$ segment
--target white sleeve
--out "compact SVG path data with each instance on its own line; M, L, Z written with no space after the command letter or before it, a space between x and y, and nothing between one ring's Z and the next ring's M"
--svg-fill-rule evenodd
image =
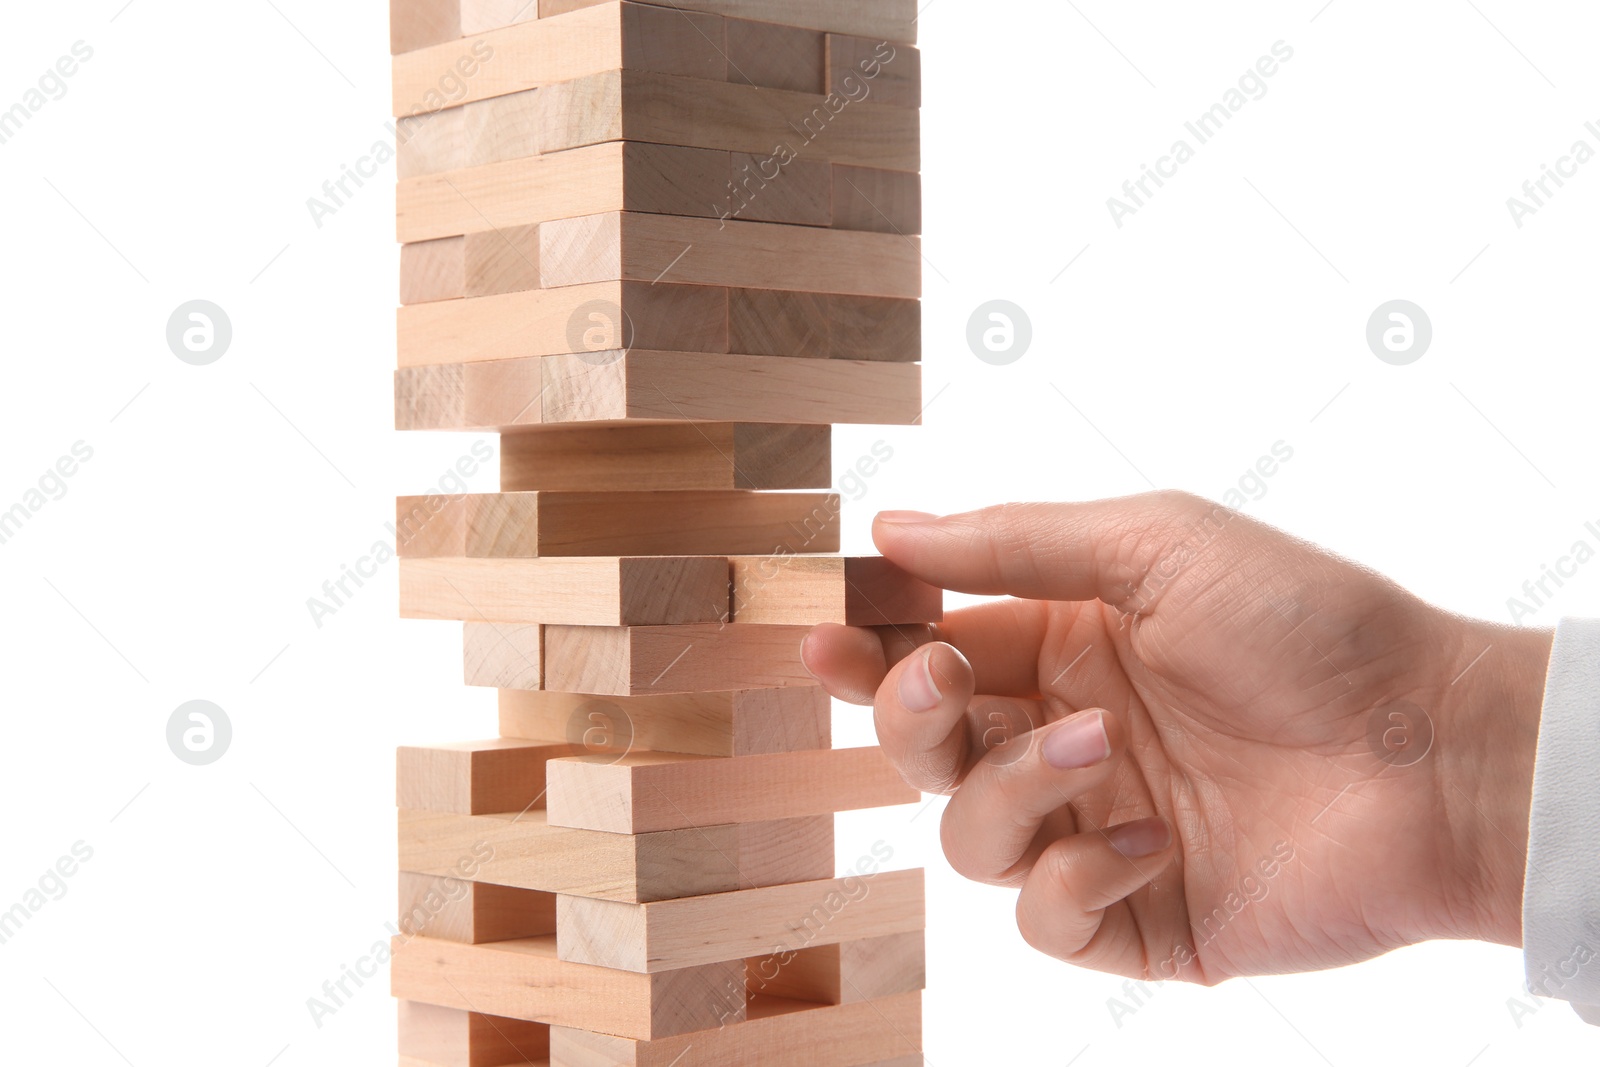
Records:
M1600 1026L1600 620L1563 619L1557 627L1546 682L1535 763L1522 923L1528 989L1535 994L1569 1001L1584 1020Z

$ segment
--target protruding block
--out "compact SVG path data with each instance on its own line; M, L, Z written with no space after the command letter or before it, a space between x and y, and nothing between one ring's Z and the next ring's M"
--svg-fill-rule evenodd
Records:
M512 1067L549 1059L550 1027L546 1024L483 1015L478 1013L402 1000L399 1005L399 1054L402 1067Z
M625 1037L652 1039L704 1030L744 1019L743 962L721 963L647 975L569 963L557 959L554 936L482 945L465 945L430 938L394 939L391 966L391 993L398 998L556 1025L583 1026Z
M835 224L842 228L907 235L918 234L922 230L921 180L919 175L897 171L836 165L832 169L832 201Z
M807 882L645 904L631 904L567 896L558 898L557 923L558 952L563 960L644 973L654 973L744 957L760 952L803 949L873 936L921 931L925 922L923 871L915 870Z
M826 1007L780 998L752 997L745 1021L702 1033L654 1041L634 1041L565 1026L551 1028L552 1058L566 1067L683 1067L692 1058L695 1067L846 1067L862 1064L889 1064L896 1067L911 1060L921 1063L922 993L912 992L876 1001Z
M824 689L813 687L607 698L575 694L504 689L499 693L499 731L506 737L561 740L589 745L592 750L641 750L715 756L751 755L828 748L831 743L831 703Z
M399 876L399 929L408 936L421 935L464 943L476 944L541 936L556 932L556 898L554 894L447 877L401 872Z
M895 625L939 622L942 618L942 590L916 579L883 557L791 556L772 557L733 557L733 622L766 625L812 625L828 622L857 626ZM795 552L809 551L796 546Z
M629 628L546 626L543 635L543 687L550 690L611 696L741 690L814 685L816 681L800 660L800 646L809 626L741 626L706 624L693 626ZM487 641L493 636L484 632L478 639Z
M403 246L401 250L401 303L406 305L456 299L466 296L465 238L454 237L421 242Z
M483 559L455 558L399 560L402 617L512 623L557 622L579 625L648 625L722 621L726 617L728 598L727 560L717 557L549 557L534 559Z
M780 819L915 802L920 794L905 784L878 747L719 758L635 752L621 758L585 756L554 760L547 765L549 822L553 825L634 834L747 820Z
M451 497L436 511L431 497L401 497L397 505L397 550L403 558L462 556L478 558L700 554L717 555L770 551L791 541L802 528L815 551L836 551L840 534L838 495L822 493L773 493L738 490L677 490L656 492L547 492L472 494Z
M921 307L917 300L736 288L729 290L729 350L756 355L915 362L921 358Z
M848 98L858 95L860 86L865 86L870 100L883 105L912 109L921 107L921 56L918 49L909 45L849 35L829 34L827 38L827 86L829 91Z
M767 490L826 488L832 480L830 427L719 423L690 425L645 425L605 428L561 427L507 435L501 439L500 479L502 491L582 491L711 490L734 489Z
M397 806L406 809L467 814L516 813L542 804L545 791L545 764L548 759L586 753L582 745L567 743L553 744L503 739L399 748L397 756Z

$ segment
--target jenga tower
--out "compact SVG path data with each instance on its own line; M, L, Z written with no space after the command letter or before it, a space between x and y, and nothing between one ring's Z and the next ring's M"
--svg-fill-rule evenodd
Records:
M398 428L502 433L500 494L403 497L398 504L402 615L465 623L465 682L499 689L499 739L400 750L398 762L400 924L392 965L403 1067L806 1065L922 1064L923 872L892 870L891 848L836 862L833 813L916 800L877 748L832 749L829 700L800 664L800 640L812 624L895 625L937 621L941 595L875 558L842 558L830 423L916 424L920 413L919 86L914 0L392 0L402 274L396 406Z

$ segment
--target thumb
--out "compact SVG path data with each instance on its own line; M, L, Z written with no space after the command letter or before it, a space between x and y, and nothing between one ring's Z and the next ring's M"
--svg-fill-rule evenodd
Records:
M900 567L930 584L965 593L1063 601L1101 600L1123 611L1148 613L1176 576L1197 559L1226 560L1235 555L1236 539L1221 537L1231 524L1248 520L1223 506L1184 492L1158 492L1089 503L1031 503L1007 504L940 518L912 512L884 512L875 519L872 536L879 550Z

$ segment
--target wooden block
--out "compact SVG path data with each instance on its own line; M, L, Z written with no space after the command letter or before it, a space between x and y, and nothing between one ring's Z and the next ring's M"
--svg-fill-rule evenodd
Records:
M545 788L545 763L548 759L586 753L582 745L542 743L504 739L443 744L425 747L400 747L397 754L397 806L406 809L467 814L517 813L542 804Z
M853 97L858 94L852 85L865 85L870 92L869 99L883 105L912 109L921 107L921 58L919 49L905 44L896 45L881 39L829 33L827 37L827 91Z
M914 802L920 794L906 785L876 747L717 758L634 752L623 757L583 756L552 760L547 766L549 820L552 825L634 834L746 820L773 820Z
M831 480L831 427L758 424L699 423L691 425L647 425L605 428L563 427L506 435L501 442L500 481L502 491L574 491L590 489L609 491L751 489L769 490L826 488Z
M399 929L408 936L424 935L458 942L475 944L540 936L556 932L556 898L555 894L403 871L399 876Z
M458 0L390 0L390 19L391 53L396 55L455 40L461 36Z
M921 260L916 238L867 232L610 211L549 222L540 227L540 261L546 286L555 287L609 281L641 281L857 294L868 296L916 298L921 290Z
M732 163L728 152L666 145L611 142L555 153L522 157L402 179L396 190L397 238L406 243L527 225L603 212L630 211L715 218L726 212ZM816 209L803 203L796 208L796 221L811 221ZM776 191L767 198L770 210L777 211L784 202ZM787 200L797 203L801 199L792 193Z
M869 85L857 86L854 100L844 96L801 93L730 83L715 83L636 70L620 70L581 78L540 89L539 103L542 113L536 138L540 151L548 153L611 141L630 140L756 154L781 160L796 159L912 171L920 170L920 113L871 101Z
M398 430L416 430L461 427L471 424L466 404L468 395L464 364L403 368L396 372L395 397L395 425ZM533 400L519 418L538 423L542 415L542 380L533 393Z
M656 973L746 957L753 953L803 949L881 934L920 932L925 924L923 871L915 870L806 882L644 904L632 904L567 896L557 898L557 945L561 960L642 973Z
M630 835L603 833L550 826L544 811L533 810L519 817L511 814L475 816L402 810L399 815L399 867L403 871L550 893L559 892L634 902L733 890L749 883L741 875L739 860L740 830L734 826L700 828L659 834Z
M800 26L810 29L884 38L892 41L914 43L916 39L917 5L915 0L808 0L802 5L789 0L673 0L670 6L739 18ZM592 6L605 0L539 0L540 17L548 17Z
M781 998L751 997L745 1020L697 1034L646 1042L623 1039L565 1026L551 1027L551 1058L565 1067L708 1067L844 1067L866 1063L887 1063L898 1067L912 1059L921 1063L922 993L913 992L869 1002L824 1007Z
M437 110L607 71L629 69L720 81L726 79L726 60L721 52L722 28L718 17L640 4L606 3L563 17L526 22L397 55L393 62L393 112L398 116Z
M461 29L463 35L473 35L540 18L538 0L459 0Z
M730 18L725 21L726 47L728 65L727 80L735 83L814 94L826 93L826 35L818 31L797 26Z
M658 492L550 492L467 494L452 497L436 512L425 497L403 497L398 499L397 548L401 557L531 558L545 556L607 556L703 554L722 555L779 550L804 529L813 551L838 550L840 502L837 495L822 493L772 493L737 490L678 490ZM422 520L413 526L412 515Z
M816 681L800 661L800 643L811 628L803 626L737 626L706 624L693 626L624 628L549 626L544 628L543 688L556 691L615 696L726 691L814 685ZM485 684L468 677L468 684Z
M714 756L748 755L829 748L831 741L831 704L824 689L813 687L607 698L567 693L502 690L499 695L499 732L506 737L566 741L590 746L591 751L636 749Z
M543 90L528 90L467 104L438 114L458 114L463 128L463 150L453 167L440 167L435 170L470 168L541 154L540 133L545 121L546 110L540 97Z
M646 625L720 621L728 609L727 560L719 557L552 557L533 559L400 559L401 617L514 623L559 622L580 625Z
M942 590L915 579L883 557L787 556L758 558L737 556L733 560L733 622L764 625L814 625L828 621L857 627L937 622L942 619Z
M466 296L465 239L456 237L403 245L401 252L400 300L403 305L456 299Z
M397 177L401 180L465 168L471 166L470 137L468 126L468 109L453 108L445 111L429 112L398 119L395 124Z
M921 306L916 300L735 288L729 290L729 350L746 354L874 361L915 362L921 359Z
M832 204L835 226L847 229L913 235L921 232L921 180L919 175L906 172L835 165L832 169Z
M477 624L467 623L463 644L464 682L469 685L485 685L484 679L494 679L497 685L506 689L537 690L543 688L543 627L537 624L518 625L485 623Z
M604 281L598 284L519 292L401 308L398 316L399 367L413 367L518 359L533 356L578 353L590 356L589 363L607 363L609 351L635 347L664 351L727 353L728 349L728 290L718 287ZM485 407L508 407L505 400ZM495 382L495 389L503 393L504 382Z
M475 297L541 288L541 278L538 263L538 224L530 224L465 235L462 239L462 270L464 278L463 296Z
M747 988L751 993L829 1004L856 1003L923 989L926 983L925 937L921 928L905 932L795 950L781 948L747 959Z
M619 1036L649 1039L710 1029L745 1017L742 963L720 963L649 975L631 973L559 961L554 936L482 945L465 945L429 938L393 939L390 986L395 997L464 1010L477 1010L499 1016L570 1026L580 1025Z
M731 153L731 175L720 220L761 221L827 227L834 223L832 206L833 190L831 164L794 160L781 164L770 156L745 153Z
M408 1061L432 1067L512 1067L549 1058L550 1030L548 1025L504 1018L410 1001L401 1001L399 1005L399 1054L403 1065Z

